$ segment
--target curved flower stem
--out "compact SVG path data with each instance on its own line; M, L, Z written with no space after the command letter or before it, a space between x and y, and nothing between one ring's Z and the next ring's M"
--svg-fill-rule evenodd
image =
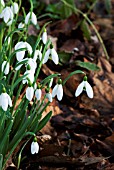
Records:
M100 35L92 21L88 18L87 14L85 14L80 10L66 2L65 0L61 0L66 6L72 9L73 9L74 13L77 14L77 13L81 14L92 27L94 30L102 46L104 53L106 55L107 61L109 58L109 56L107 52L106 48L102 39Z

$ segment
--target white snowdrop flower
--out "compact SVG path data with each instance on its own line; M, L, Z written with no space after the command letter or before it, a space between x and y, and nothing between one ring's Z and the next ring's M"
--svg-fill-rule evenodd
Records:
M32 48L30 44L26 42L25 41L25 45L27 49L27 50L31 56L32 53Z
M42 54L40 50L35 50L35 52L33 58L36 62L37 58L39 58L40 62L42 58Z
M4 8L5 4L4 0L0 0L0 3Z
M25 54L25 50L17 52L16 53L16 57L18 61L20 61L24 58ZM25 43L26 42L21 41L19 42L15 45L15 50L21 49L22 48L26 48Z
M37 23L37 18L35 14L34 13L33 11L31 15L31 12L29 12L26 16L25 20L25 24L28 24L29 23L29 19L35 26ZM30 17L31 17L31 18L30 19Z
M25 24L21 22L18 24L18 28L24 28Z
M83 91L84 90L85 90L89 98L93 98L93 90L91 86L87 81L87 75L86 77L85 75L83 80L79 85L76 90L75 95L76 97L80 95Z
M28 58L27 65L31 66L30 67L30 71L34 73L35 73L35 72L37 65L36 61L31 58Z
M62 81L63 80L59 79L58 84L56 84L52 91L52 97L55 97L57 94L57 98L60 102L62 100L63 96L63 90Z
M49 102L52 102L53 98L52 99L52 95L49 91L47 94L46 92L46 98L48 98Z
M40 98L41 99L42 92L41 89L37 89L35 92L35 96L39 102Z
M32 48L29 43L21 41L19 42L15 45L15 50L21 49L22 48L27 48L28 53L31 55L32 53ZM26 49L25 50L17 52L16 53L16 57L18 61L22 61L25 55L25 53Z
M8 105L11 107L12 107L12 101L9 95L5 92L6 93L2 93L0 96L0 105L4 111L7 111Z
M18 5L15 1L11 7L11 11L12 9L13 14L17 14L19 10L19 9Z
M8 26L12 24L13 20L13 13L10 7L7 7L3 9L1 15L0 13L0 18L3 18L4 21Z
M52 58L53 62L57 65L59 62L59 58L57 53L53 47L50 47L46 52L43 60L43 64L47 62L49 58L49 56Z
M2 66L2 73L3 71L6 76L9 72L9 70L10 66L8 61L3 61Z
M47 41L47 33L46 29L45 29L42 35L42 40L45 45Z
M26 70L28 71L25 71L24 75L28 74L27 75L27 76L23 78L22 82L23 84L28 83L26 84L30 83L28 81L28 78L30 82L33 83L34 81L34 73L30 70Z
M31 154L35 154L36 152L36 155L39 151L39 146L38 142L34 142L34 140L31 144Z
M31 87L27 87L26 92L26 98L30 101L31 101L34 95L34 89L31 85Z

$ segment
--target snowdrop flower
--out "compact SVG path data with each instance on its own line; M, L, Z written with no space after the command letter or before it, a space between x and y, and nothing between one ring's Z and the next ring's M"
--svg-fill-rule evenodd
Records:
M60 102L61 101L63 97L63 92L62 81L63 80L59 79L58 84L56 84L52 91L52 97L55 97L57 94L57 98Z
M32 48L29 43L21 41L19 42L15 45L15 50L17 50L23 48L27 48L28 53L31 55L32 53ZM23 57L24 59L25 53L26 50L24 50L22 51L16 52L16 57L18 61L22 61Z
M36 155L39 151L39 145L37 141L37 138L35 137L33 142L31 144L31 154L35 154L36 152Z
M24 28L25 24L21 22L18 24L18 28Z
M11 7L11 11L12 9L13 14L17 14L19 10L19 9L18 5L15 1Z
M10 7L6 7L6 9L5 7L0 15L0 18L3 18L4 21L8 26L12 24L13 20L13 13Z
M21 62L24 61L26 61L25 66L26 64L27 69L29 66L29 70L32 72L33 72L34 75L37 65L36 61L31 58L26 58L22 60L21 61ZM20 62L18 62L17 65L18 65L15 69L15 70L19 70L22 66L24 64L19 64Z
M38 88L35 92L35 96L39 102L40 98L41 99L42 92L40 88Z
M23 78L22 82L23 84L27 83L28 85L29 81L32 83L34 82L34 73L30 70L26 70L28 71L25 71L24 75L28 74L27 75L27 76Z
M26 16L25 20L25 24L28 24L29 23L29 19L35 26L37 23L37 19L35 14L34 13L34 12L31 13L30 11Z
M1 4L4 8L5 5L4 0L0 0L0 6Z
M9 72L9 70L10 66L8 61L3 61L2 66L2 73L3 71L6 76Z
M79 85L76 90L75 95L76 97L80 95L81 94L83 90L85 90L89 98L93 98L93 90L91 86L87 81L87 75L86 77L85 75L83 80Z
M39 58L40 62L42 58L42 54L40 50L35 50L35 52L33 58L36 62L37 58Z
M26 92L26 98L30 101L31 101L34 95L34 89L31 85L30 87L27 87Z
M49 91L47 94L46 92L46 98L48 98L49 102L52 102L53 98L52 99L52 95Z
M43 60L43 64L47 62L49 58L50 55L52 59L55 64L57 65L59 61L59 58L57 53L53 47L53 45L50 45L50 47L46 52Z
M3 92L0 96L0 105L4 111L7 111L8 105L11 107L12 107L12 102L10 96L5 92Z
M47 41L47 33L46 29L45 29L42 35L42 40L45 45Z

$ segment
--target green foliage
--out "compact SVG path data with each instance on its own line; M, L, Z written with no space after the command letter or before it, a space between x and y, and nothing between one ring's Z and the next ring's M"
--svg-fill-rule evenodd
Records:
M95 71L99 71L100 69L96 64L89 62L76 61L76 65L81 66L79 67L86 68L88 70Z
M106 10L108 13L109 15L111 13L112 5L111 0L104 0L105 2L105 6Z

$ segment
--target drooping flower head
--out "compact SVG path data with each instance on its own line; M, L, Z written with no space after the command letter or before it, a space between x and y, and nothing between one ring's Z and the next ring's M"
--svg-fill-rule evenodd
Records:
M35 25L37 25L37 18L35 14L34 13L34 12L31 13L30 11L26 16L25 21L26 26L30 21Z
M47 41L47 32L45 28L44 31L42 35L42 40L45 45Z
M19 9L18 5L15 1L11 7L11 11L12 9L13 14L17 14L19 10Z
M57 94L57 98L60 102L62 100L63 96L63 91L62 80L60 78L58 81L58 84L56 84L52 91L52 97L55 97Z
M9 73L10 65L8 61L7 56L6 57L5 55L4 60L2 64L1 71L6 75Z
M55 49L54 49L52 44L51 43L50 47L46 52L43 60L43 64L47 62L50 56L52 58L53 62L57 65L59 62L59 58L57 53Z
M91 86L88 82L87 79L87 75L86 77L85 75L83 80L79 85L76 90L75 95L77 97L84 91L82 90L86 91L87 94L89 98L93 98L93 90Z
M3 9L1 15L0 13L0 18L4 18L3 19L7 26L11 25L13 21L13 13L10 7L7 7Z
M32 52L32 48L30 44L26 42L21 41L19 42L15 45L15 50L19 50L20 49L25 48L25 50L16 52L16 57L19 62L22 61L25 55L25 53L26 49L31 56Z
M34 139L32 143L31 144L31 154L37 154L39 151L39 145L37 141L37 138L35 136Z
M8 107L8 104L11 108L12 106L12 101L10 97L6 92L6 89L4 88L3 87L2 92L0 96L0 105L4 111L7 111Z
M35 96L39 102L40 98L41 99L42 92L41 89L41 85L39 83L38 86L35 92Z

